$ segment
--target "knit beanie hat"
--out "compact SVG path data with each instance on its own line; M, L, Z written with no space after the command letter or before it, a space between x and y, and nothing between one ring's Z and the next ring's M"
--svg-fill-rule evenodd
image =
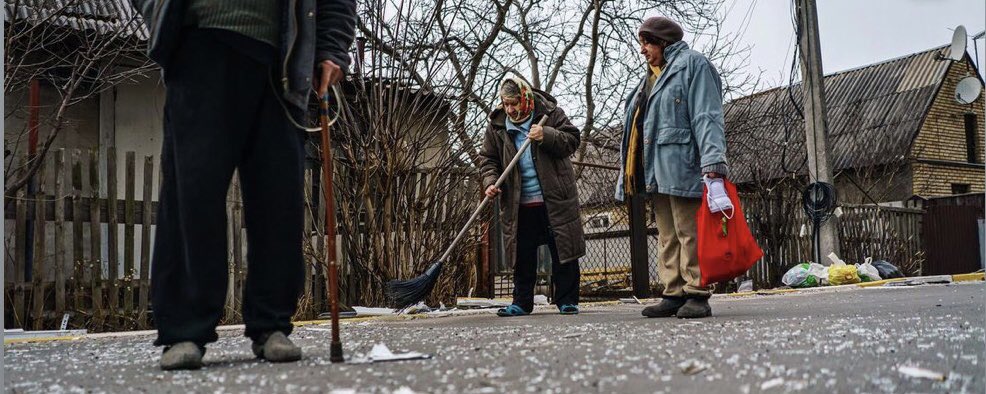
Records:
M646 33L652 36L669 42L670 43L674 43L682 40L683 36L683 30L677 23L666 17L651 17L644 20L637 34Z

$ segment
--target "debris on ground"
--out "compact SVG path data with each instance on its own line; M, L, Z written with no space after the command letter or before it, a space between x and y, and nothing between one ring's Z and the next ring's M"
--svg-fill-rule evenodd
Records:
M949 275L942 275L938 276L931 276L911 278L906 280L891 282L884 285L889 287L898 286L914 286L928 284L946 284L952 282L952 277Z
M352 359L350 363L357 364L374 363L379 362L400 361L413 360L430 359L432 355L418 352L394 353L383 343L377 343L368 354Z
M621 298L619 299L619 303L624 304L642 304L642 303L637 297L633 296L630 298Z
M26 331L22 329L4 329L3 334L4 341L32 340L48 338L81 337L87 335L87 330L83 329L65 330L36 330Z
M753 281L751 280L746 280L742 282L739 284L737 292L751 292L754 290L753 285Z
M510 301L501 299L466 298L459 298L456 303L457 307L467 309L473 308L477 309L488 308L502 308L510 305Z
M899 366L898 371L903 375L914 378L935 380L940 381L944 381L946 377L945 374L919 367L911 366Z
M545 295L539 294L538 294L534 296L534 304L537 305L549 305L548 299Z
M699 360L693 359L689 359L679 364L678 366L682 373L686 375L693 375L698 374L704 371L709 368L709 364Z
M426 313L431 312L437 310L432 308L431 308L424 303L424 301L421 301L416 304L408 307L403 310L403 314L413 314Z
M764 391L781 386L784 384L785 380L782 378L776 378L768 380L762 383L760 389Z

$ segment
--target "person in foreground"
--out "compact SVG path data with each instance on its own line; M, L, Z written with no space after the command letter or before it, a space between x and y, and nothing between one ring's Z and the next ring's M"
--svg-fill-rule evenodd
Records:
M585 255L586 248L573 167L569 158L578 148L580 141L579 131L570 121L555 99L545 92L532 89L522 78L508 77L502 81L499 91L501 103L490 115L480 155L481 171L485 193L489 197L501 196L500 217L502 223L507 263L514 268L513 304L498 311L498 316L518 316L530 314L534 306L534 290L537 278L538 246L547 244L550 250L552 261L553 302L562 314L578 314L579 293L579 258ZM533 141L501 188L495 187L496 180L528 138ZM538 124L543 116L548 116L543 127Z
M201 368L206 344L217 341L216 327L224 311L227 281L226 195L234 170L238 170L244 200L248 247L248 263L242 314L254 355L272 362L296 361L302 357L302 349L288 339L303 283L302 233L303 229L303 129L294 126L303 120L314 83L321 97L331 84L340 81L349 63L348 49L354 37L355 0L297 0L293 10L276 1L186 0L132 0L150 29L149 56L162 67L166 91L160 201L152 270L152 311L158 335L153 345L165 347L159 366L165 370Z
M640 51L646 61L644 77L627 99L621 160L622 168L614 196L621 201L632 195L647 195L652 201L656 216L659 235L659 256L658 275L664 286L661 303L643 309L642 314L648 317L698 318L711 316L710 291L701 285L698 259L696 214L701 205L704 177L725 177L729 170L726 162L721 80L715 68L705 56L693 50L683 41L683 31L677 23L663 16L645 19L638 32Z

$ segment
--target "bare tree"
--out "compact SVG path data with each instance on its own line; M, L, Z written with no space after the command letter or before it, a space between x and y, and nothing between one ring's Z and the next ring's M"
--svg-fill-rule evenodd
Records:
M147 33L138 14L129 7L96 7L91 0L20 0L6 3L8 20L4 23L5 35L5 95L22 94L36 80L53 89L59 97L53 102L44 104L49 115L40 122L39 133L45 134L37 152L25 162L17 162L19 144L29 133L28 127L13 132L7 131L7 145L15 149L5 160L6 196L11 196L26 185L41 167L49 150L68 120L65 114L68 108L92 97L113 86L146 77L154 67L144 54ZM16 114L5 112L5 119Z

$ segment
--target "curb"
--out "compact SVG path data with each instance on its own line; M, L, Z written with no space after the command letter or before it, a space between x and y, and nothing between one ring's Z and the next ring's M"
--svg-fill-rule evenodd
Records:
M951 283L984 281L986 278L986 274L980 272L975 273L948 275L911 277L889 279L877 281L845 285L837 286L831 286L815 287L799 289L774 289L724 294L725 297L745 297L759 295L772 295L792 293L804 293L834 291L847 288L870 288L879 287L891 283L911 281L919 281L923 280L930 281L947 281Z
M761 295L772 295L796 293L828 292L852 288L874 288L890 283L917 280L940 280L949 276L952 283L986 281L986 274L980 272L975 273L937 276L928 276L890 279L849 285L819 287L800 289L775 289L713 295L713 297L724 297L737 298ZM479 315L492 313L495 309L487 308L486 309L464 310L455 313L400 315L383 315L340 319L340 325L344 325L375 321L402 321L435 318ZM67 336L12 339L4 339L4 345L27 343L40 343L86 339L115 338L152 335L157 331L150 330L138 331L88 334L80 336ZM330 324L330 319L298 321L291 323L296 327L316 326ZM607 306L620 305L621 301L598 301L580 304L584 306ZM244 325L217 326L216 331L225 331L243 329ZM654 299L641 299L641 305Z

